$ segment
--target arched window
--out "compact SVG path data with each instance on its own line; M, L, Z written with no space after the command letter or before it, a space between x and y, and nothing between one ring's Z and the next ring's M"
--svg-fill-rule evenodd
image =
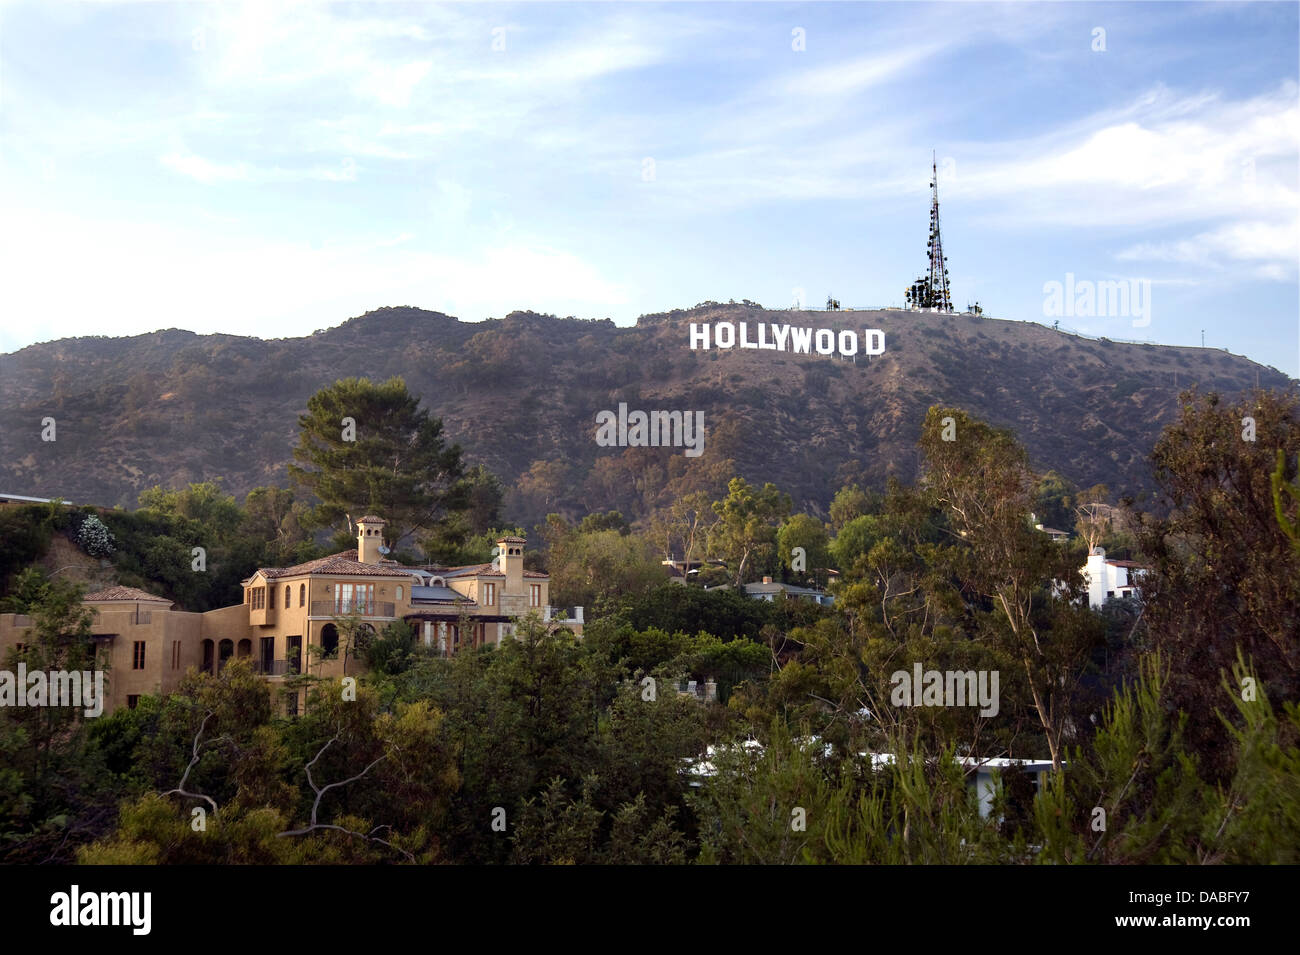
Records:
M396 589L396 600L400 602L403 598L403 587L399 584Z
M284 606L287 611L291 606L291 590L290 585L286 584L284 590Z
M305 606L306 590L306 586L304 582L303 584L300 584L299 597L299 607Z
M324 625L321 634L321 648L325 655L329 655L334 653L338 650L339 638L337 629L333 623Z

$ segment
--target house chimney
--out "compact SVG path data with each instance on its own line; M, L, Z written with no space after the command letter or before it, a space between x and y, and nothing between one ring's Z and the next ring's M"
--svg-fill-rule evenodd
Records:
M525 594L523 583L523 549L527 539L521 537L504 537L496 541L499 551L498 567L506 578L502 593L514 596L521 596Z
M358 561L368 564L377 564L381 560L382 555L379 549L383 544L382 528L387 523L379 517L371 515L367 515L358 519L357 523L358 541L357 547Z
M762 579L763 584L771 584L773 581L771 576L764 576Z

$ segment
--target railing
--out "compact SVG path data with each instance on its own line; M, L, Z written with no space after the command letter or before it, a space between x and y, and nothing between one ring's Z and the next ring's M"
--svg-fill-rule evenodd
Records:
M564 624L584 624L584 608L580 606L574 608L571 616L568 608L545 606L543 610L543 621L547 623Z
M297 659L291 660L280 659L271 661L255 660L250 660L251 667L253 673L265 676L281 676L291 673L299 673L300 663Z
M345 616L351 614L357 614L361 616L394 618L395 614L395 603L391 602L356 600L344 601L311 601L310 606L310 616Z

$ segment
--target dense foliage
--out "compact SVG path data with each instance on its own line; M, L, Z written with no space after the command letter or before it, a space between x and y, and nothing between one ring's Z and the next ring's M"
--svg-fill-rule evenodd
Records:
M96 720L65 713L0 709L0 852L4 860L154 863L1248 863L1300 861L1300 700L1296 678L1300 553L1293 541L1300 432L1295 398L1261 393L1234 404L1193 393L1155 451L1155 473L1168 507L1158 519L1121 507L1097 520L1105 489L1080 489L1032 470L1017 440L956 408L932 407L919 438L923 480L874 493L848 482L832 503L830 524L796 512L778 489L733 480L711 500L696 498L653 521L630 522L616 511L547 520L543 537L556 591L591 608L584 636L525 617L512 642L440 658L399 622L355 650L366 664L357 686L304 675L313 688L305 714L285 718L266 682L234 660L216 676L189 674L179 691ZM301 506L269 489L238 507L215 486L151 494L140 512L102 518L118 542L114 567L162 573L168 557L149 567L149 527L181 550L192 540L211 541L216 567L247 573L252 534L281 554L313 545L294 519ZM90 650L75 587L11 564L4 607L33 616L27 663L84 662ZM1117 599L1090 610L1080 574L1088 543L1055 543L1028 520L1075 515L1103 546L1129 547L1149 568L1141 602ZM999 675L996 714L968 705L902 705L894 674L915 668ZM734 585L760 572L808 583L834 568L834 608L796 600L757 601ZM38 555L85 519L81 511L35 507L24 522L5 512L20 553ZM720 562L719 588L665 581L655 557L665 543ZM1010 768L982 801L975 766L995 756L1045 761L1042 783ZM481 526L498 520L491 482L480 474ZM789 545L810 556L802 571L782 551ZM1254 418L1254 442L1242 436L1245 416Z

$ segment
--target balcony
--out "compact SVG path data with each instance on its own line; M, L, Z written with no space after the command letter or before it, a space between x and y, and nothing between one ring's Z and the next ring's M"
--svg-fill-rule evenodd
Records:
M283 676L300 672L300 661L296 659L287 660L280 659L278 660L249 660L253 674L268 676Z
M395 619L395 602L355 600L328 601L311 601L310 606L310 615L314 617L335 617L356 614L363 617Z
M543 609L543 622L564 625L584 624L584 608L580 606L574 607L571 615L567 608L559 608L547 605Z

